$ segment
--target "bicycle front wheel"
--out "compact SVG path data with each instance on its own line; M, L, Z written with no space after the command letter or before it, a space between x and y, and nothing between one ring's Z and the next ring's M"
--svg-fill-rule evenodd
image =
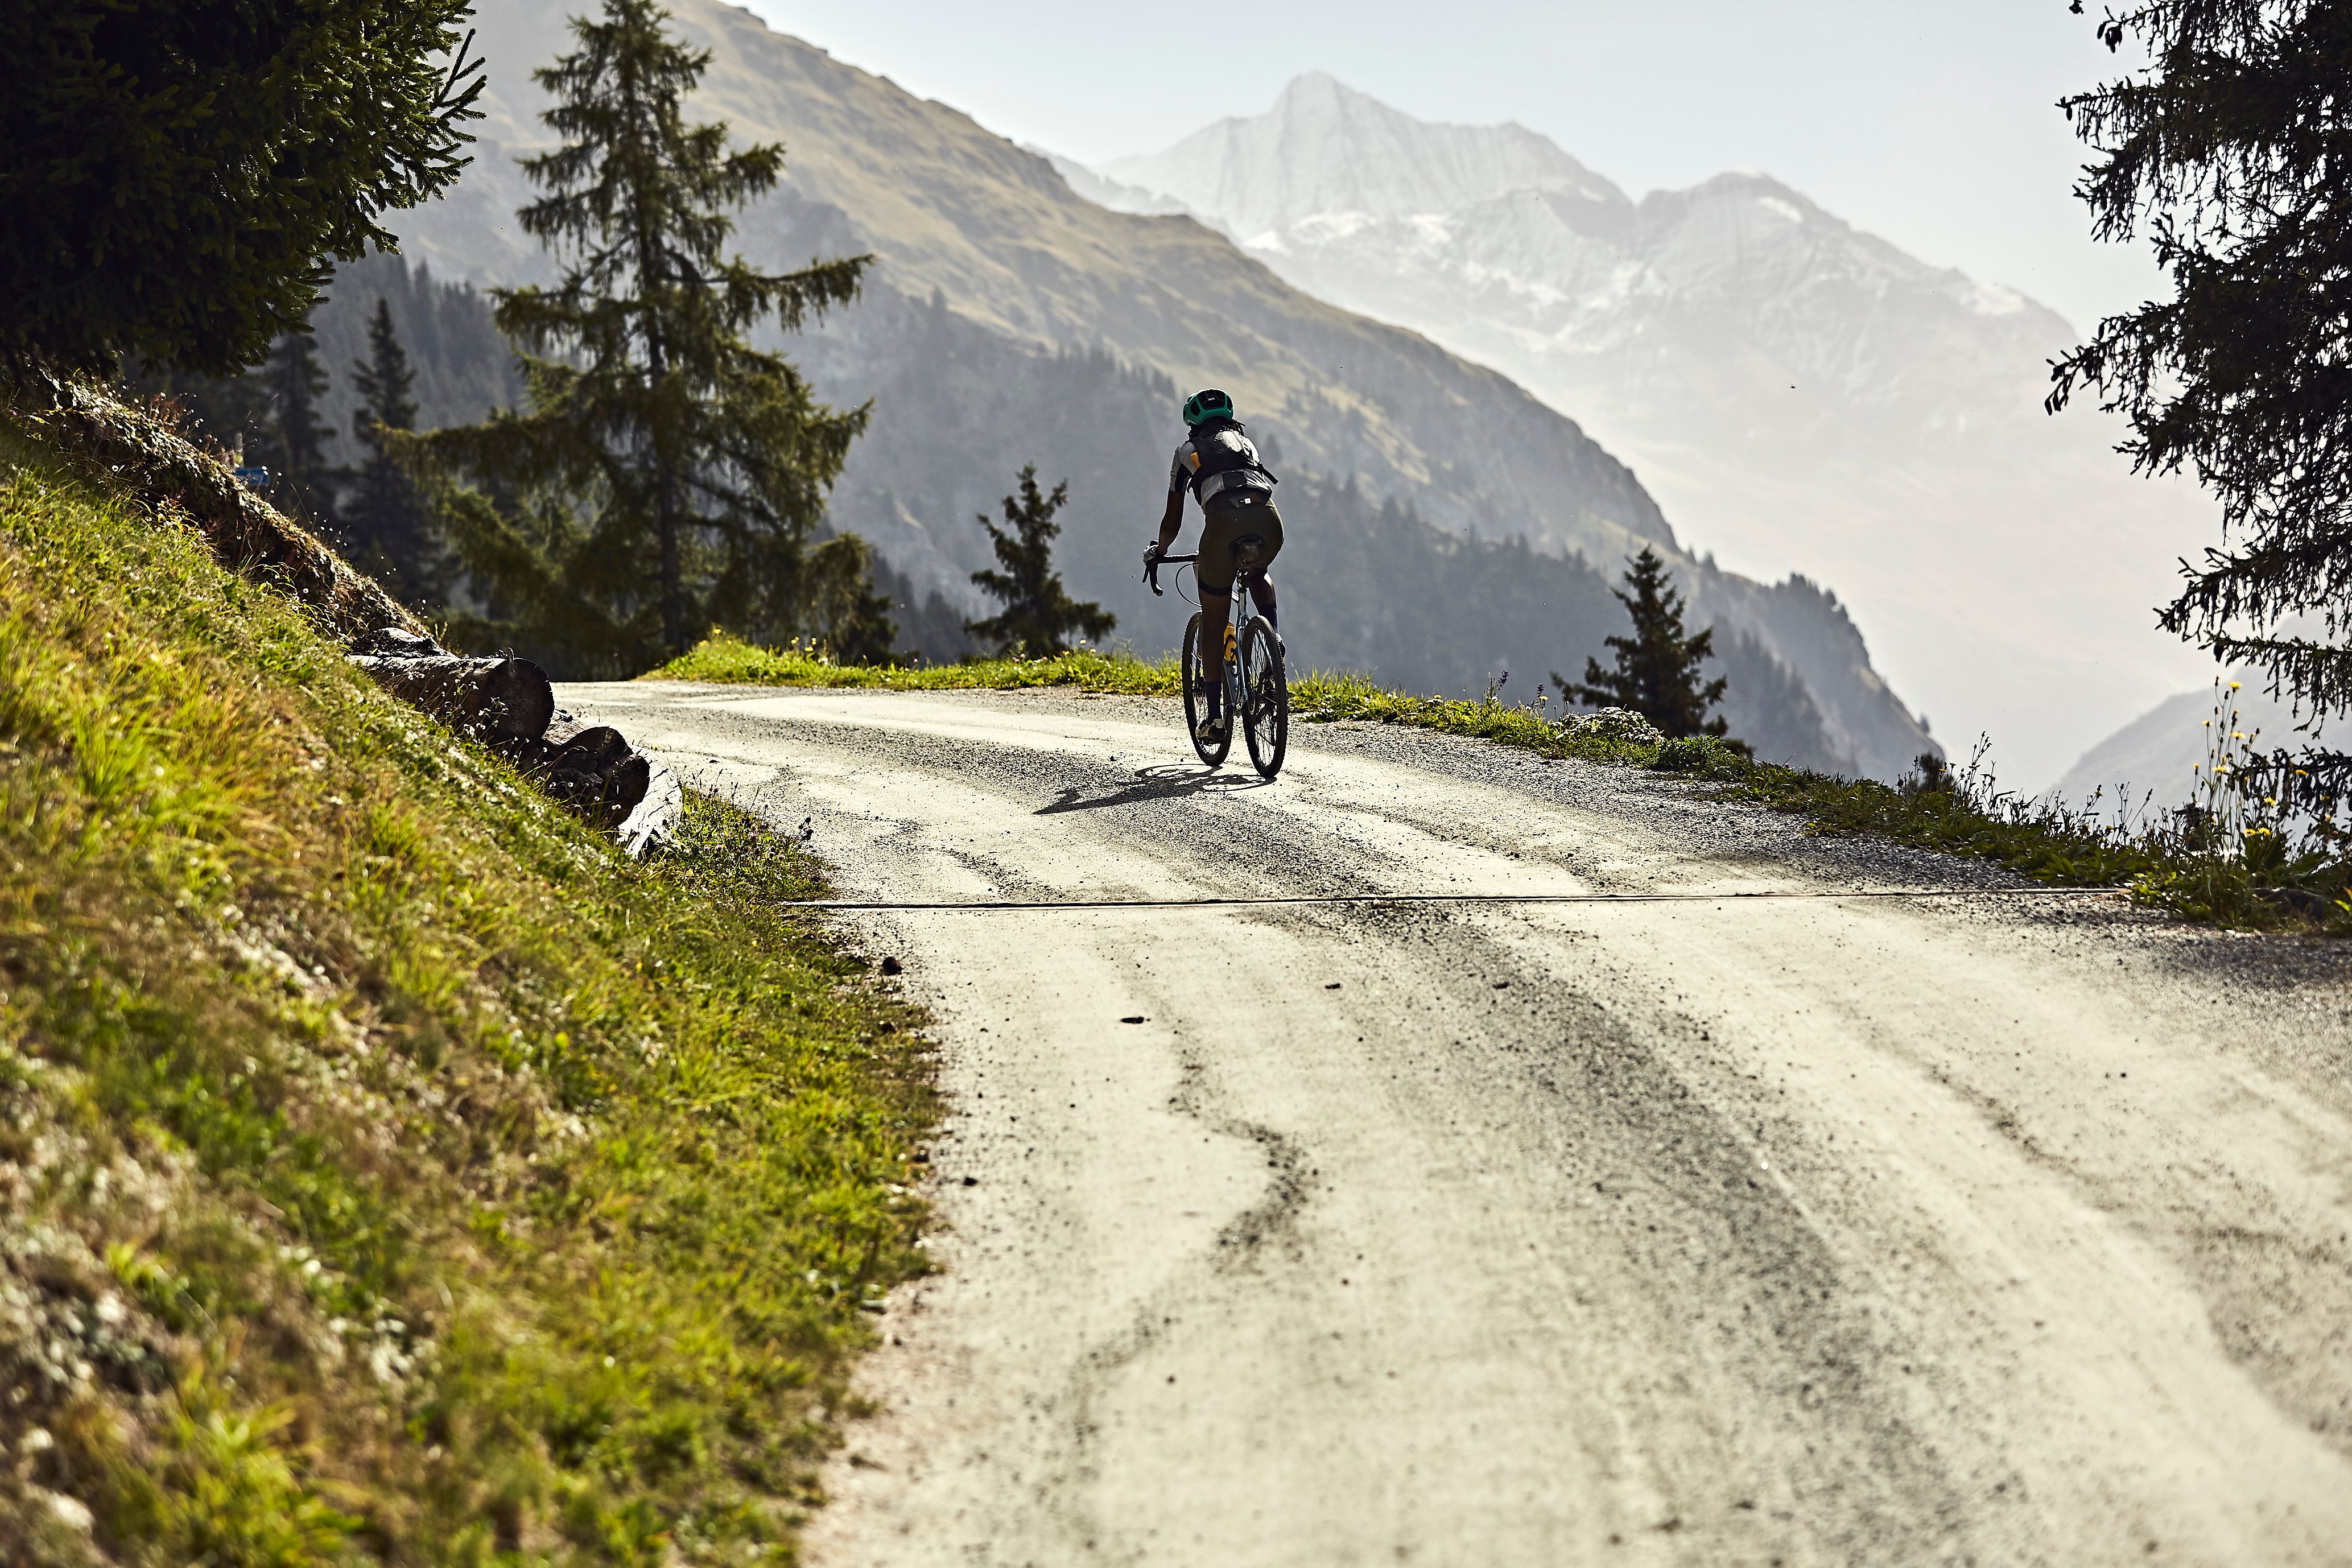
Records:
M1274 628L1262 616L1250 619L1241 644L1241 666L1245 737L1252 761L1261 776L1270 781L1277 775L1286 755L1288 715L1288 690L1282 647Z
M1181 658L1183 701L1187 732L1200 759L1211 768L1220 767L1229 752L1234 725L1229 721L1213 746L1201 739L1200 726L1208 714L1205 698L1211 681L1221 677L1213 672L1202 647L1203 616L1196 612L1191 618L1183 637ZM1222 634L1221 626L1208 634L1214 637Z

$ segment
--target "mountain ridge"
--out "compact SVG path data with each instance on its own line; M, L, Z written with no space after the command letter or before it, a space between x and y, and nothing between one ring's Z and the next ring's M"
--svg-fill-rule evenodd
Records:
M878 258L864 300L793 340L791 351L829 400L854 404L887 390L834 497L835 521L869 536L919 595L935 590L969 604L968 572L984 561L971 513L991 509L1024 460L1073 480L1066 548L1073 592L1104 600L1145 637L1175 631L1130 579L1175 438L1174 385L1225 384L1283 467L1404 503L1409 530L1393 537L1416 560L1454 540L1528 542L1530 562L1562 605L1588 604L1591 574L1650 543L1674 558L1701 614L1735 622L1799 677L1836 732L1804 752L1886 774L1932 743L1872 668L1858 634L1803 590L1738 580L1690 557L1635 475L1573 423L1490 368L1467 363L1425 338L1311 299L1192 216L1118 215L1078 196L1051 164L970 121L710 0L680 0L673 25L714 60L691 112L728 119L738 142L782 141L788 160L781 188L741 216L738 245L767 265L868 250ZM512 160L547 142L528 132L541 100L521 72L564 47L562 6L551 0L488 0L478 17L492 79L483 153L452 201L415 214L402 236L442 276L498 284L534 276L508 213L529 196ZM1535 620L1484 638L1475 605L1425 604L1416 584L1398 582L1350 611L1396 627L1400 640L1349 643L1387 651L1386 679L1473 686L1463 663L1482 644L1524 670L1572 666L1613 626L1581 610L1539 646Z
M2096 734L2196 676L2200 660L2152 629L2152 605L2169 596L2168 563L2210 540L2214 510L2188 485L2134 479L2112 451L2116 424L2089 408L2046 417L2047 361L2075 342L2073 325L2021 292L1917 259L1768 174L1738 172L1634 199L1562 153L1590 181L1559 178L1496 192L1501 178L1382 195L1343 166L1391 162L1400 137L1458 147L1466 128L1425 124L1349 89L1285 92L1265 116L1221 121L1162 153L1109 161L1100 171L1146 199L1180 201L1308 293L1423 332L1466 358L1501 369L1629 460L1686 540L1760 577L1798 570L1837 580L1864 618L1875 655L1906 689L1964 731L1992 731L2013 766L2029 777L2053 777Z
M1575 427L1491 369L1462 362L1426 340L1302 296L1190 217L1127 216L1108 225L1045 163L944 105L913 96L801 40L773 32L749 12L703 0L683 0L672 9L681 33L716 52L699 101L724 113L740 140L782 140L790 153L782 190L746 213L738 233L746 247L791 256L813 237L878 237L879 282L919 300L939 290L958 312L1039 348L1091 342L1185 379L1221 380L1258 410L1284 410L1321 469L1363 471L1368 483L1423 488L1451 467L1464 482L1429 509L1441 526L1497 535L1524 529L1545 544L1604 553L1638 540L1674 542L1662 513L1623 467ZM470 237L487 204L512 211L528 195L507 157L530 144L498 139L468 176L470 205L422 208L400 232L444 273L482 278ZM550 0L494 0L478 10L485 56L530 58L557 47L564 5ZM1333 359L1407 363L1438 384L1413 407L1385 407L1321 376ZM509 77L498 82L494 127L526 124L541 100L538 88ZM517 261L511 218L492 217ZM1488 432L1465 416L1473 405L1501 427ZM1328 403L1341 417L1318 419Z
M1294 78L1268 117L1222 119L1160 154L1113 160L1099 171L1109 179L1176 196L1196 211L1215 214L1238 235L1281 229L1312 214L1338 210L1396 218L1444 210L1520 188L1555 189L1623 202L1622 193L1538 133L1511 121L1483 128L1418 121L1319 71ZM1315 129L1294 136L1288 128L1302 121ZM1271 162L1270 185L1255 176ZM1355 146L1372 143L1369 156L1355 155ZM1338 143L1347 143L1347 156L1333 156Z

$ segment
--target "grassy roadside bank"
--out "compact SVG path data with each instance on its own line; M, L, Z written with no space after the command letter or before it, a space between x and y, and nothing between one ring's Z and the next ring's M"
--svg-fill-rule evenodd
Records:
M1401 724L1475 738L1541 754L1683 774L1719 784L1725 796L1804 816L1813 833L1867 833L1934 850L1990 861L2050 885L2128 888L2138 900L2187 919L2236 928L2352 934L2352 868L2338 852L2295 846L2277 827L2252 822L2223 835L2172 823L2128 830L2042 803L2006 796L1968 773L1890 785L1754 762L1713 740L1633 742L1603 726L1579 726L1525 704L1411 695L1351 673L1311 672L1292 680L1293 717L1307 722L1356 721ZM1056 686L1143 695L1180 694L1175 661L1085 652L1051 658L908 668L843 667L805 650L770 650L718 637L643 679L905 689L1008 689Z
M1181 676L1173 655L1149 661L1129 653L1086 650L1034 659L997 658L941 665L844 666L805 648L762 648L716 633L688 654L638 679L814 688L908 690L1001 689L1069 687L1085 691L1148 696L1181 696ZM1346 720L1404 723L1489 739L1559 756L1573 755L1597 761L1639 763L1649 761L1655 749L1629 745L1600 735L1566 733L1528 709L1507 704L1413 697L1383 689L1360 674L1311 672L1292 678L1293 715L1307 722Z
M784 1562L867 1326L860 1305L923 1268L909 1163L932 1115L917 1018L846 953L773 906L819 889L821 869L736 811L698 802L673 852L635 865L497 762L378 691L279 595L218 570L199 541L47 466L36 449L0 431L0 1556L14 1565Z

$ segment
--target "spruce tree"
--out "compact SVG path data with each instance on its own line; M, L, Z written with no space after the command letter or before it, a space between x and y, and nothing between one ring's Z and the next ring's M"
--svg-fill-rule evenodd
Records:
M2145 226L2173 295L2101 322L2091 340L2053 364L2053 413L2086 386L2131 422L2124 450L2143 474L2194 473L2222 502L2222 543L2183 569L2186 587L2158 616L2161 627L2267 676L2273 693L2316 715L2352 709L2352 4L2345 0L2154 0L2106 14L2097 31L2112 51L2130 41L2151 64L2060 104L2098 156L2078 186L2101 240L2129 241Z
M1555 671L1550 678L1567 699L1641 712L1670 738L1727 734L1727 720L1707 715L1727 691L1727 677L1702 682L1701 665L1713 655L1713 628L1686 636L1684 624L1684 602L1654 550L1646 546L1628 563L1624 589L1611 590L1633 618L1633 636L1605 638L1616 659L1613 670L1589 658L1582 682L1572 683Z
M769 318L787 331L856 296L868 257L772 275L724 252L736 207L775 185L784 155L777 144L730 151L724 123L687 124L680 106L710 61L665 32L666 13L650 0L604 0L600 17L572 22L578 49L534 74L557 102L543 117L563 145L523 165L545 195L519 214L522 226L567 260L558 286L499 291L498 325L523 348L530 409L424 439L421 453L522 501L503 510L480 495L446 494L452 537L475 580L509 611L515 634L616 671L678 654L714 623L765 641L813 632L806 548L867 408L841 412L821 405L785 358L752 350L745 334Z
M982 645L1003 652L1038 656L1066 652L1072 633L1097 641L1116 626L1116 617L1096 603L1072 600L1051 563L1052 542L1061 531L1055 516L1067 500L1067 481L1056 485L1049 495L1040 492L1033 463L1019 471L1019 495L1005 497L1001 504L1007 527L1000 528L983 513L977 520L988 534L1002 571L985 570L971 574L971 581L1002 604L1000 614L985 620L965 622L966 632Z
M330 381L320 363L315 337L306 329L281 337L256 377L268 401L268 413L258 433L260 439L247 453L271 470L271 500L291 515L312 525L331 527L334 513L332 471L326 458L326 445L334 430L320 416L320 405Z
M415 374L396 330L387 300L381 296L368 329L369 357L353 363L352 372L360 400L352 417L352 435L368 454L352 476L351 490L341 511L341 531L361 568L375 576L392 594L413 605L439 605L447 595L449 565L417 484L390 448L399 433L414 430L418 406L413 395Z
M62 368L109 373L121 359L217 377L236 376L307 320L328 274L321 259L397 247L380 217L431 198L457 179L481 79L463 48L467 0L15 0L0 25L6 83L0 109L0 363L38 359Z

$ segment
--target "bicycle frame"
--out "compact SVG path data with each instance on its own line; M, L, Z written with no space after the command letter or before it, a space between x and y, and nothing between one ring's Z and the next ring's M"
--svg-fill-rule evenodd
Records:
M1229 600L1230 656L1223 658L1227 711L1238 719L1244 715L1244 693L1241 668L1241 647L1250 615L1244 610L1246 584L1258 569L1255 550L1245 550L1237 559L1238 571ZM1149 560L1143 579L1156 596L1164 596L1157 580L1160 566L1198 563L1199 555L1195 553L1184 555L1160 555Z

